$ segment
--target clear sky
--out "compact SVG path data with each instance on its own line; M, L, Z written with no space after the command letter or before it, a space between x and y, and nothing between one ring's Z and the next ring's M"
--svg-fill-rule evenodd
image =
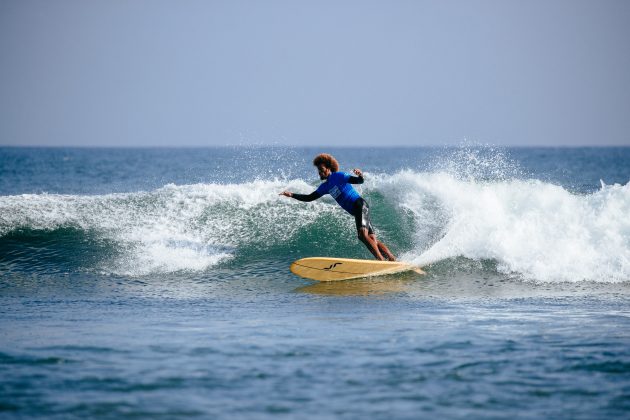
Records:
M469 0L453 1L285 0L166 1L154 0L1 0L0 9L0 145L131 146L205 146L239 144L279 144L316 146L401 145L411 146L457 144L464 141L504 145L630 145L630 0Z

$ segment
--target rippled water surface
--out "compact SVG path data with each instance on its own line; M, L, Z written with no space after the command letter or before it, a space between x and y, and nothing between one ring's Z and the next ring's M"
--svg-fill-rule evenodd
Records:
M307 149L228 148L195 150L0 149L0 418L122 418L126 417L203 418L626 418L630 412L630 176L630 149L526 149L494 150L489 148L333 150L346 170L359 166L367 173L361 192L371 203L377 233L402 258L425 266L426 277L412 273L334 283L315 283L294 277L287 268L295 258L318 255L368 258L353 232L352 220L327 199L305 205L276 195L284 189L307 193L319 183L309 161L317 151Z

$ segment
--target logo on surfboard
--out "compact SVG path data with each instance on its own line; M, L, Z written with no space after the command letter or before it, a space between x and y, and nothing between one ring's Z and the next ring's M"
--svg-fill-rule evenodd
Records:
M337 266L337 265L341 265L344 263L337 262L326 268L323 269L326 270L330 270Z

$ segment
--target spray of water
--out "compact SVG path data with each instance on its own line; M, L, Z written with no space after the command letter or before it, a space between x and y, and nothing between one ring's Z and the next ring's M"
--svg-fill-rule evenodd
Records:
M503 154L483 152L463 148L430 171L422 172L408 170L390 174L367 174L363 190L365 195L383 197L384 203L399 220L392 221L406 231L389 232L389 236L411 238L404 245L402 259L422 265L464 257L473 260L493 260L501 273L515 274L525 279L543 282L573 282L580 281L613 282L630 281L630 185L602 185L600 190L591 194L575 194L559 186L523 177L518 167ZM283 247L303 231L325 231L322 224L344 224L349 217L328 199L306 204L278 196L283 189L310 192L315 186L298 179L277 179L228 184L167 185L155 191L91 196L41 194L0 197L0 237L24 229L47 231L70 227L96 233L119 248L115 258L102 260L96 269L106 273L137 275L185 270L194 271L206 270L235 257L244 248ZM296 254L309 252L306 243L303 249L295 249ZM331 241L329 237L314 240Z

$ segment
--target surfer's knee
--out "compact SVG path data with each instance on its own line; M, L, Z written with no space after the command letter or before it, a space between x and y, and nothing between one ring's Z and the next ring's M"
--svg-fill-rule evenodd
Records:
M366 228L362 228L357 231L358 239L363 242L365 242L367 241L369 236L368 234L368 230Z

